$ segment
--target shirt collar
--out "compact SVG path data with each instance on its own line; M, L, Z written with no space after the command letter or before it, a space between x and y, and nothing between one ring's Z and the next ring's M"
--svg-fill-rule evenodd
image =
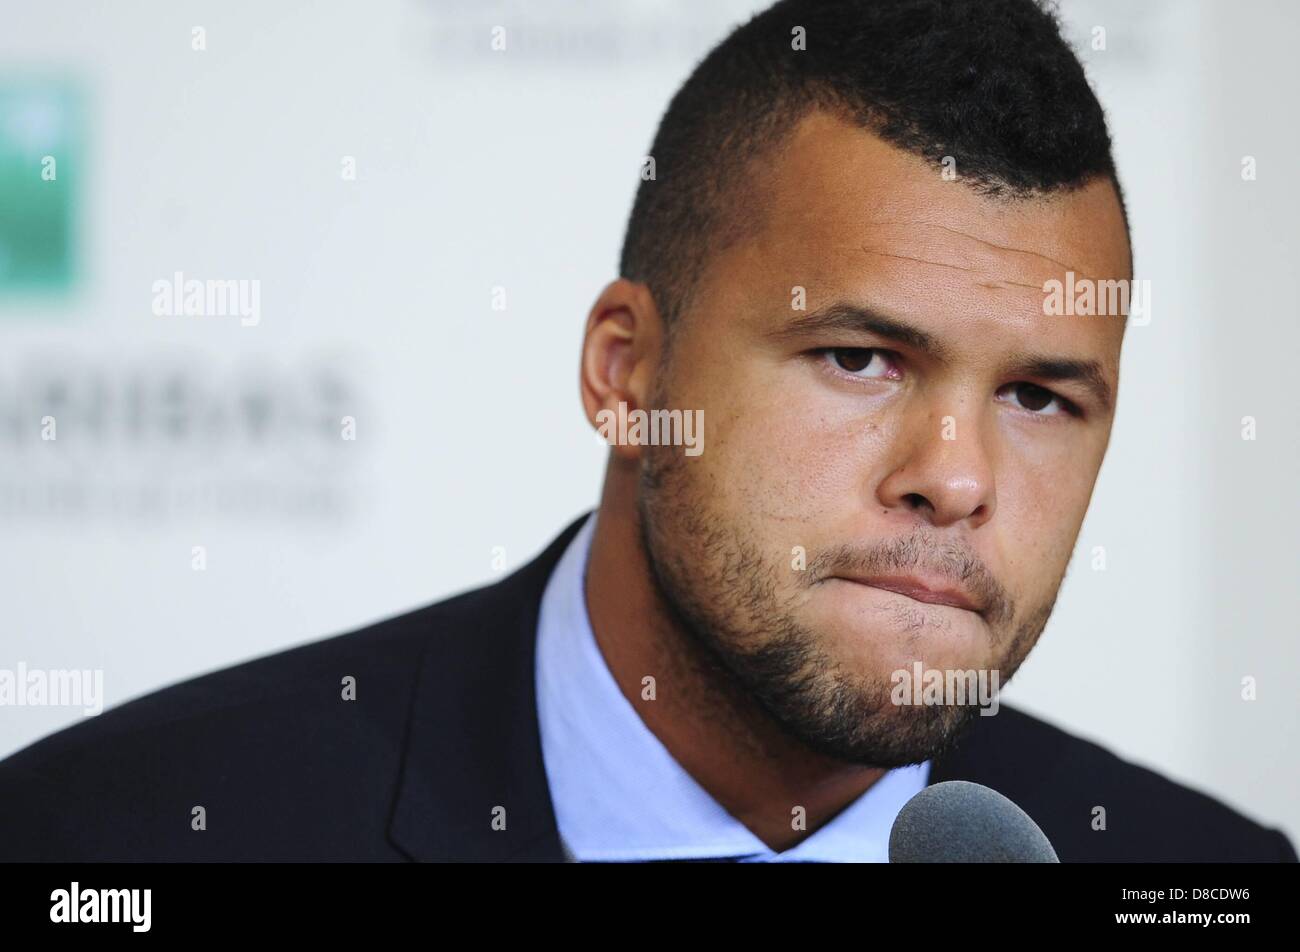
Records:
M833 819L788 851L774 852L724 809L674 759L619 690L593 635L585 603L585 570L596 520L594 512L570 543L550 577L541 602L536 649L537 704L544 763L559 831L568 851L579 861L618 861L736 856L757 862L886 862L889 831L902 805L926 786L930 762L891 770Z

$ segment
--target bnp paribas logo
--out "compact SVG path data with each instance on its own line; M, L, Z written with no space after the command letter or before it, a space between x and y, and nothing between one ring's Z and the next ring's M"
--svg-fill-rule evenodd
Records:
M16 77L0 72L0 297L66 292L74 285L77 275L77 206L83 155L83 118L79 88L70 82L36 77Z

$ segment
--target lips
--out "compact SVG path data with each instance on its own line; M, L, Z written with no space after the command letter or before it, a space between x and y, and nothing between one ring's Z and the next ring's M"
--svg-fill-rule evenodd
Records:
M835 576L840 579L895 593L923 603L949 606L980 614L985 608L963 589L942 578L930 578L914 575L884 576L864 577L848 576Z

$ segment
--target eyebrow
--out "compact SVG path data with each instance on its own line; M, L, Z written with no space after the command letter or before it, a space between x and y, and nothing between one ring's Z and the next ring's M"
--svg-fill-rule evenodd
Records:
M844 302L836 302L806 314L772 332L770 336L777 340L788 340L832 331L866 333L903 345L941 362L947 362L951 356L951 350L930 333L905 320L882 313L875 309ZM1009 373L1056 382L1074 382L1084 387L1105 410L1111 410L1113 399L1112 390L1098 361L1021 352L1008 360Z
M866 307L837 302L808 313L774 331L771 335L774 339L785 340L812 335L819 332L838 331L864 332L899 343L928 355L941 362L947 360L950 351L932 335L910 323Z
M1009 364L1010 372L1052 381L1075 382L1086 388L1107 412L1111 409L1113 398L1111 388L1100 366L1096 361L1025 354L1013 356Z

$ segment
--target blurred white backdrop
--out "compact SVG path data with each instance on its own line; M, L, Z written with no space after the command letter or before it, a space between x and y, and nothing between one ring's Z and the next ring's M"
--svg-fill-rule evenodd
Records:
M646 0L457 3L429 0L312 3L0 1L0 175L0 668L103 669L106 706L207 670L363 625L483 582L523 563L597 497L605 456L580 412L575 371L583 320L597 292L612 276L642 157L669 97L701 54L762 3ZM1152 321L1128 331L1115 436L1054 618L1005 699L1283 828L1300 845L1300 711L1295 539L1300 538L1300 431L1290 372L1300 339L1294 287L1297 257L1297 6L1282 2L1064 2L1062 12L1110 117L1134 232L1137 274L1153 286ZM157 317L151 285L180 271L188 278L259 280L261 319ZM69 707L0 707L0 757L84 715ZM65 204L30 209L21 177L53 150ZM33 216L70 227L69 240L15 248ZM356 417L357 441L339 441L337 419ZM58 442L40 440L41 416L58 418ZM490 49L495 25L506 26L507 51ZM1243 182L1242 157L1255 157L1258 178ZM1244 677L1257 679L1257 700L1241 700ZM1242 440L1242 417L1256 418L1257 439ZM1106 570L1091 568L1095 547L1105 547Z

